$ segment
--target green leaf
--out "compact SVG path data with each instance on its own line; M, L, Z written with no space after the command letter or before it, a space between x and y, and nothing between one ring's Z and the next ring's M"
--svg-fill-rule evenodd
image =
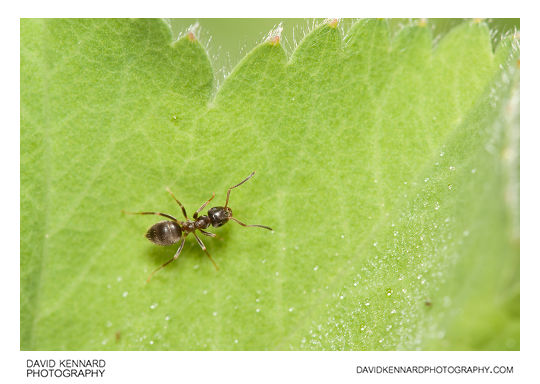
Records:
M191 33L173 43L168 27L160 20L21 20L21 350L225 350L519 349L519 94L518 43L509 35L493 51L488 27L481 22L463 22L434 45L429 27L414 24L392 35L386 20L360 20L343 35L333 22L323 23L306 36L289 59L278 40L265 41L248 54L214 94L213 70L205 50ZM231 193L230 205L240 221L274 227L273 232L231 224L213 230L219 238L202 238L220 268L217 272L190 235L180 257L145 283L149 273L173 256L178 246L157 247L142 236L161 217L122 215L122 211L160 211L182 218L179 207L164 189L169 186L191 214L216 191L212 204L223 205L227 189L254 172L255 177Z

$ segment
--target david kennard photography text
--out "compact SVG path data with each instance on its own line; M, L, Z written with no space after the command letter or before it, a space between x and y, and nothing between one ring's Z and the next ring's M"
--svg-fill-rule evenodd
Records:
M53 360L55 359L39 360L27 359L27 377L104 377L106 361L102 359L86 360L64 359Z

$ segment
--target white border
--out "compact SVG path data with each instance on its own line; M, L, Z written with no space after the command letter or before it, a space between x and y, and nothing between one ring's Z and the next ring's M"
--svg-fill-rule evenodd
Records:
M274 0L263 2L248 0L230 0L226 1L214 0L197 1L165 0L143 1L139 0L125 1L97 0L90 2L76 2L68 0L52 0L48 1L26 0L17 3L19 17L165 17L190 18L194 17L217 18L249 17L272 18L320 18L343 17L385 17L389 18L414 17L443 17L454 18L471 17L516 18L523 14L519 1L510 2L502 0L481 1L465 0L455 0L450 3L445 3L429 0L412 0L406 1L390 0L368 1L333 0L334 1L306 0L297 1L283 0Z
M99 0L91 3L67 1L21 1L7 9L1 28L4 56L2 62L2 104L4 111L0 146L3 181L2 200L4 207L2 226L4 252L2 256L4 275L1 280L2 306L1 348L3 352L12 352L1 357L2 382L26 382L26 358L103 358L107 360L107 370L105 379L78 379L87 382L115 382L133 380L213 381L232 379L236 382L274 382L278 379L335 382L382 382L398 380L402 382L453 381L496 382L504 380L523 382L538 378L538 300L539 248L534 240L538 238L539 196L538 181L538 137L538 90L538 30L530 27L536 22L534 9L523 2L494 1L486 2L458 1L442 4L431 1L354 2L344 1L297 3L279 0L263 3L248 1L229 1L212 4L191 1L115 2ZM521 352L227 352L19 352L19 259L19 195L19 132L20 110L16 94L20 94L19 83L19 17L161 17L329 17L327 15L349 17L461 17L465 16L522 17L522 78L521 151L522 184L521 203L526 209L522 212L521 305ZM514 365L514 375L459 375L453 376L357 375L354 371L357 364L422 364L456 365L461 364Z
M87 359L104 358L106 362L104 378L66 379L70 382L82 379L86 383L151 382L201 382L272 383L283 381L293 382L358 383L364 382L375 383L386 382L415 383L452 382L456 380L466 383L488 382L493 383L512 381L523 382L526 374L520 361L520 352L321 352L96 352L29 352L20 354L17 364L18 380L28 382L51 382L59 379L26 378L26 369L27 359L55 359L58 364L58 359ZM479 373L445 374L426 373L422 374L358 374L356 371L358 366L450 366L454 367L465 366L496 366L513 367L513 374L483 374Z

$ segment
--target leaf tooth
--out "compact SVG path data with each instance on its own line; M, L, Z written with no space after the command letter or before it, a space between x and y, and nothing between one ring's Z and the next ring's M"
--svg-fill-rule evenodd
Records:
M200 30L200 26L198 22L195 23L191 25L190 25L186 33L186 38L190 41L194 42L198 40L199 30Z
M328 18L330 19L326 19L325 22L328 26L332 28L336 28L338 26L339 22L340 19L338 18Z
M392 41L391 51L395 61L401 63L407 63L419 66L424 66L427 59L431 56L432 50L432 43L431 30L423 26L418 25L413 25L405 27L399 31Z
M426 19L428 18L420 18L417 22L417 26L420 27L427 27L428 20Z
M216 95L214 102L215 105L230 105L241 102L240 100L252 99L255 95L260 95L261 89L274 89L276 84L281 78L280 74L283 73L287 59L285 52L281 44L277 44L279 40L271 40L273 41L263 43L254 48L233 70L231 74L227 77Z
M269 32L265 40L265 42L273 46L276 46L280 44L281 35L283 28L282 23L280 23L273 29Z
M304 65L309 62L320 63L321 56L327 56L340 52L342 44L341 31L336 27L325 22L321 24L311 32L305 36L296 48L291 58L290 62L293 64Z

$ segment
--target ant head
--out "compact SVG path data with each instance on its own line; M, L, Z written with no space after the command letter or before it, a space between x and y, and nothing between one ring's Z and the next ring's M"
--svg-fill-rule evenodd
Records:
M228 222L231 217L233 216L231 208L227 207L213 207L208 210L208 215L211 221L213 227L219 227L223 225Z

